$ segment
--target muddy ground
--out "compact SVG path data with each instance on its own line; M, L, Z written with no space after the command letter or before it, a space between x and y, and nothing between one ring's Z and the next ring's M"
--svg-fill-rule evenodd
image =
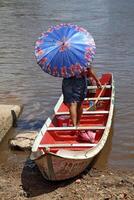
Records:
M36 165L29 160L24 163L17 163L19 164L12 163L10 166L2 164L0 166L0 200L23 200L27 199L40 200L73 200L107 200L130 199L134 199L134 172L129 170L106 169L101 171L94 168L85 170L85 172L73 179L60 182L51 182L44 180L38 169Z

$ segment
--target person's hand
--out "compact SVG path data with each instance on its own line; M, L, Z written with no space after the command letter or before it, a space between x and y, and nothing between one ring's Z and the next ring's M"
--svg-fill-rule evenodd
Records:
M101 82L98 80L97 83L96 81L97 87L101 89L102 87Z

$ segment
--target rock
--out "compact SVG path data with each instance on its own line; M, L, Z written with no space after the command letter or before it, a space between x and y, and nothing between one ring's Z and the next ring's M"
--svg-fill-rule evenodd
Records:
M119 196L120 199L124 199L127 198L127 194L125 193L120 193Z
M36 131L27 131L29 132L18 133L17 136L12 139L9 140L9 144L11 148L11 149L24 150L30 150L32 146L35 139L35 136L36 138L38 132Z
M82 180L78 179L75 181L77 184L81 183L81 181Z

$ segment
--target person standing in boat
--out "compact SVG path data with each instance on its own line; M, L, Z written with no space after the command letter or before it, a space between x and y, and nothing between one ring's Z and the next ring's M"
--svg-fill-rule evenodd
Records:
M88 78L90 82L91 77L96 83L97 87L101 88L102 87L100 82L95 73L91 65L87 67L86 71L81 73L78 77L74 76L69 78L64 78L62 82L62 90L64 101L63 99L64 104L68 107L73 125L74 126L78 126L80 122L81 116L83 111L82 107L82 103L87 94L87 80Z

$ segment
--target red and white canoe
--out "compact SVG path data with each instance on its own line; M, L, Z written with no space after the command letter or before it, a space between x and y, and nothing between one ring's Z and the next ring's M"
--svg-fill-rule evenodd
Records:
M91 89L97 89L94 97L90 96L84 100L83 105L83 112L79 127L72 127L71 119L69 119L69 113L68 108L64 105L63 100L63 96L60 97L54 109L54 114L52 119L48 118L40 131L37 136L35 140L32 148L31 159L35 161L41 172L46 179L51 180L62 180L77 176L79 174L87 167L95 156L101 151L105 144L109 134L112 122L113 113L114 107L114 101L115 95L114 82L112 74L102 74L102 76L100 79L102 85L106 87L103 90L103 92L95 86L88 86L89 94ZM89 142L84 142L78 139L78 134L77 134L79 130L90 130L95 132L95 140L93 143ZM99 97L98 104L96 110L89 110L85 109L89 106L89 101L95 101L99 95L101 91L101 96Z

